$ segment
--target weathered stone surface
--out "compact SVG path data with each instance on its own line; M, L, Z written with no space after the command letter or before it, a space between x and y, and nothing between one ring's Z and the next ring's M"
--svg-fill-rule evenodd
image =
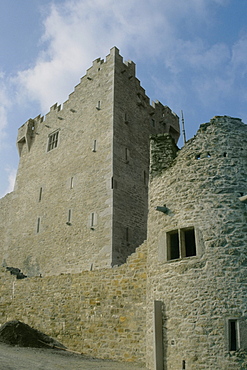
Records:
M238 199L247 192L247 126L237 119L224 116L214 118L208 123L201 126L196 136L188 142L180 151L170 167L165 169L160 176L152 176L150 187L150 205L148 229L148 245L147 318L147 359L149 368L153 369L153 300L163 301L164 363L167 369L180 369L184 360L186 369L246 369L246 353L243 348L236 352L229 352L227 334L227 319L236 318L241 326L241 319L246 320L247 292L246 280L247 276L247 235L245 231L247 219L247 205ZM187 228L192 226L196 229L197 255L191 257L166 260L167 234L171 230ZM156 211L155 208L164 204L170 211L166 214ZM157 157L157 145L153 154Z
M169 109L158 102L150 106L149 100L135 75L134 62L123 63L117 49L113 48L105 62L97 59L62 108L53 106L44 121L42 117L30 120L20 128L17 141L20 154L20 162L15 190L0 200L0 250L3 267L0 273L0 324L10 320L20 320L56 338L69 348L97 357L130 361L147 362L148 369L154 370L154 353L162 353L154 350L154 300L162 315L163 359L164 369L192 369L233 370L246 369L247 329L247 207L247 126L238 119L225 116L215 118L201 126L196 136L179 151L169 134L176 140L179 134L178 119ZM48 137L59 129L58 147L46 152ZM149 212L147 229L149 153L148 137L151 133L151 173L149 187ZM5 269L10 266L26 275L26 279L17 280ZM228 325L233 322L235 332L231 337ZM137 248L147 236L147 241Z
M36 277L20 280L11 275L3 268L0 273L0 325L11 320L19 320L58 340L71 350L75 350L84 354L100 358L145 363L146 319L146 248L145 244L129 257L127 263L119 267L75 274L62 274L58 276Z
M14 192L0 200L0 259L7 266L13 266L20 269L26 276L50 275L109 267L123 263L130 254L146 239L147 231L149 160L149 135L159 133L171 133L176 141L179 136L179 128L178 117L167 107L158 102L150 104L149 99L135 76L135 64L131 62L124 62L117 48L113 47L105 60L97 59L93 63L62 107L55 104L46 116L28 120L18 131L17 143L20 155L20 160Z

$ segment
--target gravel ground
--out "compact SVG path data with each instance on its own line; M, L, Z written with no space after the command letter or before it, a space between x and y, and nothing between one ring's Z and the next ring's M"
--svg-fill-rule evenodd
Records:
M14 347L6 344L0 343L0 370L64 370L62 369L71 370L97 370L101 369L108 370L128 370L145 369L147 368L140 365L141 364L126 363L104 360L95 359L72 353L60 350L48 349L42 349L19 347Z

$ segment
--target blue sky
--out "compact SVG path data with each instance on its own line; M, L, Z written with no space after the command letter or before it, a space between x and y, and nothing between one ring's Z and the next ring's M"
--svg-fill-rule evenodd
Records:
M0 0L0 188L0 198L13 189L15 175L18 165L18 156L16 148L17 129L30 118L46 114L54 103L63 103L90 66L93 60L99 57L105 58L111 47L117 46L124 60L132 60L136 63L137 75L151 100L158 100L167 105L180 116L182 109L184 114L187 140L194 136L201 123L208 122L214 115L228 115L241 118L247 124L247 0L73 0Z

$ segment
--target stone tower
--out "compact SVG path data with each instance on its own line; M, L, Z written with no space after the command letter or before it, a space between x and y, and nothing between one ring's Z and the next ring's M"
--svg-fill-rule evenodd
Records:
M97 58L62 107L55 104L46 116L28 120L19 130L17 141L20 159L14 192L1 199L1 214L4 221L1 230L1 249L3 264L20 268L28 276L55 274L107 267L121 264L146 238L147 226L149 162L149 135L159 133L170 133L176 142L179 136L179 128L178 117L167 107L158 102L150 104L149 100L135 75L135 64L131 62L124 62L117 48L113 47L105 61Z
M246 356L247 344L247 167L247 125L243 124L240 119L225 116L213 118L209 123L202 124L195 137L188 141L176 157L176 148L167 135L158 135L151 139L151 153L150 214L148 225L148 238L147 329L147 351L148 369L214 369L235 370L247 368ZM153 313L154 309L156 325L153 330ZM153 347L153 333L155 337L155 347ZM158 329L163 326L163 331Z

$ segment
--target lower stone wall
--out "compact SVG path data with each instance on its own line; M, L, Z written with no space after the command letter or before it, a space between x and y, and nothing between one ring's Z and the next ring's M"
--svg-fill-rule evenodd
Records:
M0 274L0 325L7 321L17 319L57 339L70 349L100 358L145 363L146 331L146 247L144 243L134 254L129 257L127 263L119 267L108 269L55 276L29 278L18 280L2 267Z

